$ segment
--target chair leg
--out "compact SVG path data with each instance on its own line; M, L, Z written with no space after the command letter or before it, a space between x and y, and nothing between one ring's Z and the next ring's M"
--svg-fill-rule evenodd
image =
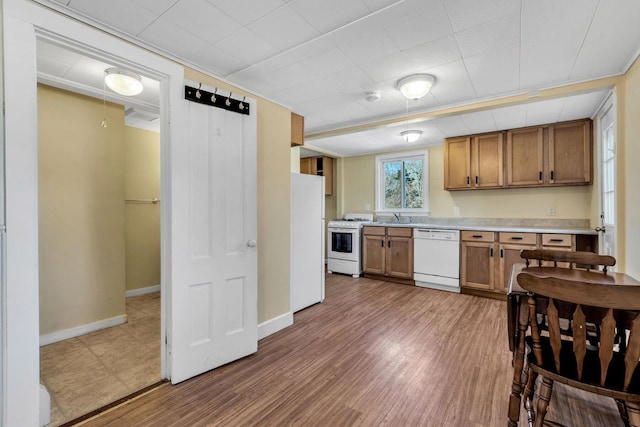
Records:
M632 427L640 427L640 404L636 402L625 402L626 407L628 416L629 424Z
M543 427L544 421L552 392L553 386L553 381L545 377L544 376L539 394L537 405L537 411L534 427Z
M615 399L620 415L621 418L625 426L626 427L630 427L628 413L625 401L617 399Z
M526 381L526 385L523 394L523 404L525 409L527 413L528 421L528 426L531 427L534 425L535 417L535 412L533 408L533 397L535 389L535 383L538 375L537 372L530 370L527 366L526 370L528 371L528 377Z

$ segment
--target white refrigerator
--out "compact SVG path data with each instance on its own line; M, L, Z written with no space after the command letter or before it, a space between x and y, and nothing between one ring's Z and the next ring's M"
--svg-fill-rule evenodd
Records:
M325 209L324 200L325 177L305 174L291 173L291 242L290 295L291 311L296 312L324 300L325 294L325 276L324 272L325 244Z

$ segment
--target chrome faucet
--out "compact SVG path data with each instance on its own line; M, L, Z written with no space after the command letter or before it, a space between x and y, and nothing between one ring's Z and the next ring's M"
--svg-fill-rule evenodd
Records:
M397 222L400 222L401 214L402 213L393 213L394 217L395 217Z

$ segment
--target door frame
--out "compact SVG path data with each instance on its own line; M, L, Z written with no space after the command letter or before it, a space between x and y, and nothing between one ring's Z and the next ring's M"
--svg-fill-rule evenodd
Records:
M176 63L81 23L68 18L25 0L5 0L3 4L5 49L4 53L5 71L4 75L6 112L5 120L6 177L7 267L5 288L2 293L2 304L6 308L2 344L4 360L2 384L2 425L39 425L40 380L39 369L39 317L37 169L37 89L36 42L39 37L46 37L66 44L85 53L134 70L160 81L161 159L161 299L161 333L164 338L172 316L166 305L171 297L171 283L175 273L172 268L171 209L171 189L178 179L170 174L171 159L180 153L171 141L179 141L178 135L184 134L185 112L181 101L184 82L184 68ZM162 339L162 377L171 377L169 353L171 342Z
M601 215L604 209L603 202L603 187L602 170L603 150L602 127L601 125L603 117L610 111L613 122L613 131L616 147L618 145L617 122L617 104L615 91L611 90L598 109L595 115L597 135L596 136L596 154L595 156L597 176L597 211L595 215L596 221L596 227L600 227L604 225L601 220ZM618 249L619 239L617 234L619 229L618 222L618 208L617 203L618 199L617 184L617 174L618 166L617 149L613 156L614 168L614 191L615 195L614 212L614 235L613 256L617 258L619 251ZM598 240L598 252L604 255L604 235L600 232ZM615 271L617 265L611 268Z

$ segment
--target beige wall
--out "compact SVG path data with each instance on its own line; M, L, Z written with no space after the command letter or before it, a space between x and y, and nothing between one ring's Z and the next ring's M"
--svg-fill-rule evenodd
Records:
M616 91L617 99L617 132L618 143L616 156L617 176L617 190L618 230L617 237L619 269L640 280L640 175L637 170L640 159L640 60L636 60L635 64L630 69L621 79Z
M101 101L46 86L38 85L39 227L40 303L40 333L45 334L125 314L124 294L125 286L124 229L124 186L123 180L124 158L124 108L107 102L105 110ZM108 126L101 128L101 120L106 117Z
M246 92L191 69L185 68L185 78L232 92L236 95L246 95L257 99L257 106L258 208L258 322L262 323L290 311L290 186L291 152L290 146L291 126L290 110Z
M151 204L125 203L125 243L126 265L126 290L131 290L153 286L160 284L160 228L160 204ZM155 198L160 199L160 134L155 132L137 128L125 126L124 133L124 187L125 199L142 199L147 200Z
M589 219L591 214L591 200L592 186L490 190L462 191L454 192L444 191L443 174L444 161L442 145L428 148L429 166L429 205L432 217L454 217L453 209L456 205L460 208L460 217L493 218L547 218L562 219L566 218ZM344 169L342 173L344 181L341 185L344 192L342 214L350 212L362 212L368 203L375 210L375 154L342 159ZM550 218L546 215L548 206L556 206L556 216Z

